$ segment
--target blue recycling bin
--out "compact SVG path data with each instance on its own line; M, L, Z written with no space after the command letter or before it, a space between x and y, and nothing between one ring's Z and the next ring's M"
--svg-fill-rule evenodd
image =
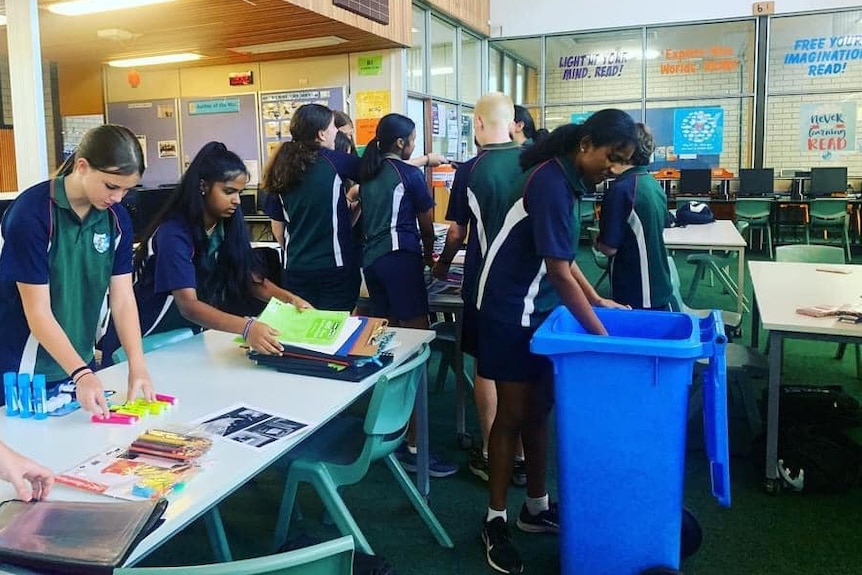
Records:
M563 575L633 575L652 567L679 568L688 400L695 360L709 357L709 363L703 373L704 423L713 494L723 506L730 506L725 353L726 337L718 311L702 319L684 313L595 309L610 336L590 336L565 307L556 308L531 339L532 352L548 356L554 365L561 527L561 562Z

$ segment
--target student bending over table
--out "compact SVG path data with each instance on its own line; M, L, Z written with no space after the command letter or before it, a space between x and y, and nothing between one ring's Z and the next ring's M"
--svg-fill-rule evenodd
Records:
M219 142L210 142L199 151L165 206L143 238L135 256L137 279L134 286L144 336L188 326L196 331L208 328L242 335L254 351L278 355L282 349L275 330L251 317L244 317L241 311L249 309L253 300L268 301L272 296L302 309L311 307L305 300L279 287L264 277L260 264L251 247L247 228L240 209L240 194L248 182L248 173L241 159ZM103 364L110 365L112 353L117 349L117 334L112 321L102 342Z
M124 126L104 125L87 131L76 152L63 163L56 177L23 191L4 215L0 229L0 322L5 332L0 339L0 372L44 373L49 388L71 380L76 384L77 399L87 411L106 416L108 409L100 379L91 368L94 364L94 346L98 328L105 320L105 303L110 292L110 310L116 322L115 347L123 346L129 359L128 398L141 394L152 401L154 393L143 355L137 308L132 287L132 254L133 232L129 215L120 203L125 193L139 182L144 170L143 154L136 136Z

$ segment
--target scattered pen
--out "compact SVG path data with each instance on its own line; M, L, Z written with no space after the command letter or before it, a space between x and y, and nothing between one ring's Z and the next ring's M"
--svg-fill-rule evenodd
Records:
M848 275L852 273L851 271L847 270L838 269L830 268L816 268L816 271L821 272L832 273L844 275Z

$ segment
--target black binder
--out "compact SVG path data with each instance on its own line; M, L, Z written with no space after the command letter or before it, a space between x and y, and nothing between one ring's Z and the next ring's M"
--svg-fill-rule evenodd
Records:
M167 506L167 499L138 501L71 502L63 501L49 501L27 502L11 500L0 503L0 561L37 570L46 573L110 575L116 567L120 567L140 541L157 527Z

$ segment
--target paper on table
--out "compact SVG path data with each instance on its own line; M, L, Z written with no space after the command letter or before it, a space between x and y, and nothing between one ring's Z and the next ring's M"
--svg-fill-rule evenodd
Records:
M279 339L282 343L304 347L311 346L331 346L337 342L344 331L345 323L349 316L348 312L337 311L309 310L300 311L296 308L273 297L257 319L262 322L279 331ZM343 344L346 338L340 342Z

